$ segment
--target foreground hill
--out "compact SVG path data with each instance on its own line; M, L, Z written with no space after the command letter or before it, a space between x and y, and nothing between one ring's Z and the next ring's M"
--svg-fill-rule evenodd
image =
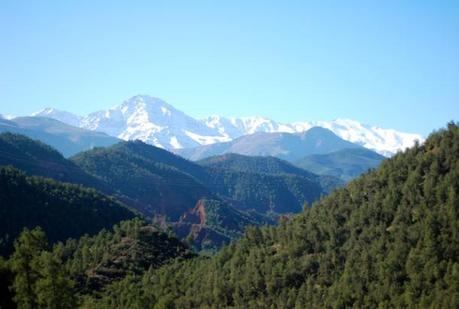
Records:
M30 138L39 140L53 147L67 157L82 151L97 147L109 146L116 143L120 140L104 133L92 131L72 126L50 118L38 117L18 117L10 120L0 118L0 132L8 132L25 135Z
M292 219L283 221L280 226L260 229L249 229L243 239L223 249L212 259L197 258L188 262L176 263L145 274L143 278L129 278L107 290L104 297L90 304L95 308L105 305L124 304L129 307L151 308L155 306L187 308L206 307L294 308L315 307L367 307L458 308L459 301L459 126L451 123L448 128L431 135L422 147L418 145L382 163L378 169L362 176Z
M378 166L385 158L385 157L365 148L354 148L350 149L346 149L326 154L316 154L307 156L294 162L295 165L319 175L330 175L338 178L344 181L348 181L355 178L370 169Z
M54 242L72 237L79 237L85 234L95 234L104 228L108 228L122 220L133 218L135 214L118 202L92 189L88 189L81 186L57 182L53 180L39 177L28 177L18 170L10 167L0 167L0 255L8 255L11 251L14 239L18 236L24 227L31 228L41 226L48 235L50 241Z
M122 222L109 230L103 230L95 236L84 236L79 239L69 239L64 243L60 242L50 247L46 239L46 235L42 229L24 230L15 242L15 249L10 259L6 261L0 257L0 304L1 308L33 308L50 308L71 309L79 307L89 295L97 296L108 284L115 284L123 278L140 275L146 271L155 269L175 259L188 259L194 256L187 246L174 237L155 227L137 218L132 220Z
M349 148L362 148L359 145L343 140L328 129L318 127L314 127L305 132L293 134L289 133L257 133L240 137L230 142L213 144L189 149L183 149L177 150L177 153L191 160L199 160L207 157L229 153L235 153L250 156L271 156L290 161L297 160L309 154L322 154Z

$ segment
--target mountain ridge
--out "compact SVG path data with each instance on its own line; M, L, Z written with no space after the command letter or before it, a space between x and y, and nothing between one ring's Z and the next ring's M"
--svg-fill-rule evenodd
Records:
M391 156L397 152L413 145L415 140L423 141L424 139L421 135L396 131L392 129L385 129L374 126L364 125L354 120L346 119L337 119L330 121L307 121L284 124L264 117L232 117L212 116L202 119L196 119L175 108L161 99L145 95L138 95L128 99L116 106L108 109L95 112L83 117L53 108L47 108L31 115L54 118L69 124L92 130L100 131L125 140L139 139L153 145L170 150L179 149L230 141L242 136L259 132L274 133L295 133L304 132L315 126L319 126L329 129L341 138L373 150L385 156Z
M182 149L176 150L177 153L191 160L199 160L207 157L229 153L234 153L252 156L271 156L292 162L310 154L323 154L347 148L363 148L363 147L345 140L339 137L329 130L321 127L313 127L307 131L299 133L283 133L285 132L271 133L259 132L252 134L239 137L229 142L201 146L189 149Z

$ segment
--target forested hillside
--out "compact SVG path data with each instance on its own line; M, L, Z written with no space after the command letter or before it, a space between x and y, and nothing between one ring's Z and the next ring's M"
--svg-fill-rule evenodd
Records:
M23 135L10 133L0 133L0 166L11 165L25 172L29 175L35 175L50 178L59 181L80 184L102 190L106 192L112 192L111 188L101 181L85 172L71 161L63 157L62 154L50 146L37 140L33 140Z
M53 246L49 245L45 233L39 227L32 230L25 229L15 242L15 249L9 261L0 258L0 308L15 308L17 303L18 308L57 308L62 309L79 307L87 301L92 302L90 296L98 297L99 293L108 285L128 277L136 277L149 270L155 269L174 259L188 259L195 256L187 247L176 238L137 218L117 224L110 230L103 230L93 237L85 236L78 240L70 239L64 243L60 242ZM133 291L124 291L128 293Z
M153 146L138 141L132 142L122 142L108 148L99 148L79 154L71 158L73 162L89 174L105 182L110 186L116 189L118 196L147 216L152 217L156 214L165 215L169 221L177 221L182 214L194 206L202 198L211 197L212 193L197 179L189 174L189 169L195 167L200 173L200 167L191 163L185 164L184 160L168 152Z
M300 212L306 202L310 204L342 182L334 178L317 176L283 162L278 163L280 167L286 164L285 170L297 171L297 174L281 173L280 169L274 174L263 173L261 169L254 169L250 172L229 168L219 168L202 166L161 149L139 141L119 143L109 148L99 148L81 153L71 158L74 163L87 173L115 189L118 198L142 212L145 216L172 223L177 233L181 236L193 239L197 248L216 247L242 234L245 226L265 224L274 221L263 216L275 218L280 214ZM219 220L215 220L213 214L218 214Z
M105 228L109 228L122 220L133 218L135 214L120 203L94 190L76 185L58 182L53 180L40 177L29 177L17 169L10 167L0 167L0 255L6 256L11 252L14 240L25 226L30 229L39 226L47 233L49 240L53 243L59 240L65 240L71 237L76 238L86 234L94 234Z
M241 235L246 226L273 223L279 214L300 212L305 203L309 204L341 183L336 178L317 176L276 158L250 157L240 156L231 161L231 155L221 166L212 163L204 166L191 162L167 151L138 141L132 142L122 142L108 148L97 148L77 155L68 160L50 146L18 134L4 133L0 135L0 165L11 165L24 171L29 175L36 175L48 177L61 181L88 186L115 197L119 200L136 209L148 218L153 218L160 224L171 224L179 236L193 240L196 248L214 249ZM192 219L199 213L199 220Z
M328 175L336 177L344 181L349 181L372 168L375 168L386 158L373 151L363 148L351 148L325 154L316 154L307 156L294 162L295 165L309 171L319 175Z
M213 307L278 308L333 307L368 307L457 308L459 304L459 127L451 122L447 128L431 135L422 147L418 145L386 161L376 170L365 174L342 189L336 191L296 217L282 221L279 227L250 228L243 239L224 248L212 259L198 258L185 262L178 262L156 270L150 270L141 278L130 277L109 288L103 297L89 302L93 308L126 306L144 308L162 307L179 308Z

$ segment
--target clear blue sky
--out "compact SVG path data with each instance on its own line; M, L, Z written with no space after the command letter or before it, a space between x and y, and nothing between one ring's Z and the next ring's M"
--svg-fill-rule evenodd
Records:
M407 1L122 1L62 1L38 1L2 0L0 4L0 113L22 115L50 106L82 114L112 106L135 94L148 94L162 98L195 118L217 113L226 116L262 115L283 122L306 120L329 120L339 117L352 118L365 123L425 134L451 120L459 121L459 1L424 0Z

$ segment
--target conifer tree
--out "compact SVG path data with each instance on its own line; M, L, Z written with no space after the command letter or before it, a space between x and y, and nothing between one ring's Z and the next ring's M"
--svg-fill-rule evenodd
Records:
M38 264L40 277L35 284L35 292L37 296L37 302L40 307L44 308L57 309L74 308L76 305L76 299L73 290L74 282L70 279L66 273L61 260L55 255L49 252L43 251L39 258Z
M44 231L38 227L32 230L24 229L15 243L15 250L11 258L11 268L15 274L15 278L13 283L13 287L15 294L14 299L17 304L18 308L37 308L37 297L35 293L35 284L39 278L38 263L38 258L42 250L44 250L47 246Z

